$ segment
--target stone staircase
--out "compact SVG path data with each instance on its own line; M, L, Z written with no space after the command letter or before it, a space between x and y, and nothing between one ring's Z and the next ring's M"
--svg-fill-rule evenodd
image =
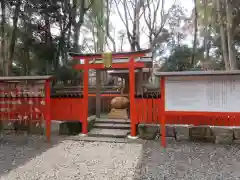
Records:
M129 120L115 119L96 119L94 124L91 130L88 134L89 137L98 137L115 138L126 138L127 136L130 132L130 122Z
M92 126L91 130L90 131L87 136L72 136L71 139L74 140L86 141L93 142L109 142L120 143L133 142L132 140L127 138L128 134L130 134L130 120L117 119L113 119L101 118L99 119L97 118Z

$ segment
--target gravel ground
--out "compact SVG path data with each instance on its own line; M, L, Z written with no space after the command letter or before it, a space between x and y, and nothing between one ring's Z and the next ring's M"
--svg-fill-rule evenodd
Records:
M36 137L30 137L12 136L6 137L0 143L0 180L90 180L94 179L99 180L138 180L143 179L156 180L167 179L174 180L178 179L207 180L225 180L240 179L240 147L236 146L223 146L210 144L182 143L177 143L172 141L168 142L168 147L165 152L160 147L159 141L144 142L141 144L123 144L73 141L55 138L51 145L43 142L43 139Z

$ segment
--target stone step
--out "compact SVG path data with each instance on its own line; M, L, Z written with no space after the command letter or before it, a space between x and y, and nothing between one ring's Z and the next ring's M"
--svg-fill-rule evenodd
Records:
M95 123L93 126L93 128L97 128L108 129L130 129L130 124L122 124L108 123Z
M103 129L95 128L91 130L88 134L89 137L108 137L121 138L125 138L128 134L129 132L130 134L130 130L120 129Z
M101 119L97 118L95 121L95 123L105 123L120 124L130 124L130 120L118 119L107 119L99 118Z
M68 137L67 138L67 139L76 141L80 141L95 142L99 142L116 143L142 143L145 141L143 140L139 138L140 139L135 139L121 138L105 137L97 137L81 136L70 136Z

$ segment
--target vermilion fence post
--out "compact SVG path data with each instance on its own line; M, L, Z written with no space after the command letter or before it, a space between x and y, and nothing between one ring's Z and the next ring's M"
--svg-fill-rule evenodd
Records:
M161 96L160 105L159 118L161 119L160 123L161 121L161 142L163 147L166 147L165 131L165 117L166 119L165 114L165 78L166 77L162 76L160 82L160 92Z
M82 124L82 134L87 134L88 132L87 126L88 126L87 122L88 114L88 90L89 82L88 77L89 69L88 64L89 66L89 62L87 58L85 58L84 67L84 75L83 92L83 96L84 102L83 106L84 110L84 116ZM78 112L81 113L81 111Z
M46 126L46 133L47 141L50 141L51 133L51 94L50 96L51 92L50 85L50 81L49 79L45 81L45 118L46 124L45 122Z
M130 113L131 129L131 136L136 136L136 111L135 106L136 108L135 103L135 80L134 63L134 57L130 57L129 66L129 86L130 102Z

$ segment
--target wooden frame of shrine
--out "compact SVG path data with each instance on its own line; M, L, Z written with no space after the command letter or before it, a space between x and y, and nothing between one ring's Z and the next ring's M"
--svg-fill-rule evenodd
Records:
M84 104L83 109L84 110L79 113L83 113L84 119L83 117L82 124L82 133L87 135L88 131L87 127L88 109L88 97L93 95L88 93L88 84L89 86L88 80L89 76L88 73L89 69L96 69L94 70L101 69L129 69L129 91L130 109L131 131L131 136L136 136L137 130L136 131L136 126L137 118L136 120L135 93L135 69L138 68L144 68L145 64L136 60L138 58L143 57L147 54L151 52L150 49L146 49L148 50L144 50L135 52L109 53L97 54L87 54L69 53L70 56L75 60L84 60L84 64L78 64L73 67L77 70L83 70L84 72L83 85L84 83L83 92L83 102ZM127 62L121 62L113 60L118 58L120 59L123 58L127 58L130 60ZM103 59L104 62L96 63L98 62L95 61ZM111 94L107 95L105 94L102 96L114 96Z

